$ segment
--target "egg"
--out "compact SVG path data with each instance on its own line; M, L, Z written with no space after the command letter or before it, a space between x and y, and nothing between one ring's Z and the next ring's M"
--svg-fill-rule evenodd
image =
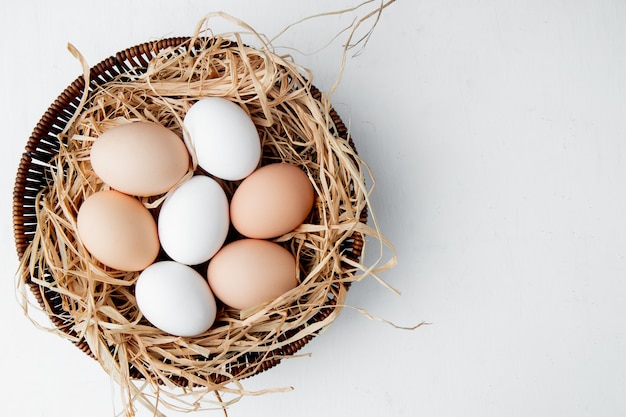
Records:
M77 233L85 248L99 261L105 265L115 269L126 271L138 271L144 269L156 259L160 249L156 223L151 213L140 201L135 198L115 190L103 190L88 196L80 206L77 216Z
M178 135L160 124L149 122L136 122L119 125L103 132L93 143L90 153L90 158L93 170L102 180L112 188L131 195L142 196L149 196L161 194L166 192L183 178L190 166L190 156L184 143Z
M236 230L247 237L261 239L273 238L293 230L303 222L311 211L314 201L314 192L312 184L306 174L297 166L285 163L274 163L262 167L243 180L234 193L230 206L231 221Z
M135 285L135 296L138 308L145 317L152 325L165 332L177 336L196 336L208 330L215 321L216 313L216 302L207 282L199 273L189 266L172 261L161 261L153 264L140 273Z
M188 265L194 265L202 263L210 259L222 246L227 236L229 228L229 205L225 192L215 180L207 176L198 175L191 178L172 191L164 201L158 215L158 232L161 245L166 254L173 260Z
M273 300L297 286L295 257L286 249L276 243L267 240L249 239L241 239L230 243L223 247L210 261L207 270L207 280L215 296L225 304L233 308L242 310L254 307Z
M233 181L243 179L256 169L260 160L261 152L261 145L258 133L254 124L248 114L237 104L229 100L218 97L206 97L194 103L186 113L184 119L184 134L188 141L192 145L197 157L198 165L207 172L221 179Z

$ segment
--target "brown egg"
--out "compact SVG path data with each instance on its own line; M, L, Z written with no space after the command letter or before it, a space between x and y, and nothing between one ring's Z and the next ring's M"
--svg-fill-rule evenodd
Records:
M297 286L295 258L289 251L276 243L270 241L254 239L241 239L224 246L210 261L207 271L207 278L214 295L225 304L236 309L247 309L275 299L281 295Z
M90 155L93 170L102 180L112 188L130 195L143 196L150 196L165 193L179 181L185 175L190 165L189 155L186 146L176 133L159 124L150 122L135 122L120 125L105 131L93 143Z
M77 219L77 229L79 237L86 248L94 257L102 263L112 268L125 271L137 271L142 270L151 264L157 257L160 247L158 238L156 222L147 208L138 200L130 196L114 190L107 190L98 192L88 197L80 207Z
M276 163L264 166L256 170L241 183L233 195L230 208L231 221L236 230L245 236L251 238L264 239L273 238L292 231L304 221L312 209L314 198L314 192L312 184L307 176L301 169L294 165L283 163Z

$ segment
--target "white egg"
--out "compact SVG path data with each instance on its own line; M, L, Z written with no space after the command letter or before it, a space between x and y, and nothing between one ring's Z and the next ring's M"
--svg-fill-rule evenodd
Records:
M259 136L256 127L247 113L236 103L220 97L206 97L193 104L184 117L184 135L192 145L197 157L198 165L209 173L219 178L232 181L243 179L256 169L261 157L261 146Z
M215 180L206 176L194 176L174 190L164 201L160 210L157 221L158 231L161 247L172 260L188 265L197 265L210 259L222 246L227 236L229 228L229 204L225 192Z
M176 336L196 336L208 330L215 321L216 313L216 304L215 299L206 280L196 271L191 267L172 261L161 261L153 264L141 272L135 286L135 295L138 308L149 322L154 326L163 331Z

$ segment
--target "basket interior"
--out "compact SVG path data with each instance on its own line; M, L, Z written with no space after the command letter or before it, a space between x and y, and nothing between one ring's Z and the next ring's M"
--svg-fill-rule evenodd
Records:
M37 124L28 140L18 168L13 195L13 222L15 243L18 256L21 260L33 239L37 226L35 201L38 194L48 186L49 172L48 163L59 151L60 144L58 135L63 131L76 112L85 88L92 89L102 85L121 75L131 72L136 73L145 71L150 60L165 48L176 48L183 50L190 47L191 38L183 37L175 37L141 44L117 53L91 68L89 85L85 86L84 78L80 75L66 88L50 106ZM310 334L302 338L291 342L261 357L253 352L239 357L229 365L228 373L236 376L249 367L254 365L258 373L270 368L279 363L283 357L293 355L315 336ZM33 294L41 306L47 305L51 312L50 319L56 328L71 336L77 336L72 329L73 322L71 317L64 309L58 294L31 281L31 277L27 274L23 277L31 289ZM342 243L342 251L347 258L358 263L360 259L364 242L361 234L356 233ZM333 312L336 301L330 296L324 305L310 322L301 326L306 326L323 319ZM333 109L330 114L337 130L336 135L349 141L350 145L355 148L346 127ZM85 341L78 339L74 344L88 355L94 357L93 353ZM283 340L288 340L298 333L298 328L280 335ZM130 377L142 379L142 375L131 366ZM311 92L317 100L321 95L317 88L312 87ZM213 383L222 383L223 375L216 375ZM364 209L361 215L361 222L367 221L367 213ZM348 287L349 282L333 284ZM42 276L52 279L44 270Z

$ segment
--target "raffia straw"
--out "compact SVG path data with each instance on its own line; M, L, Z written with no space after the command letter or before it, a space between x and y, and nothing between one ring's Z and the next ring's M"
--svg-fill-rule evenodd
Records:
M244 396L291 390L287 386L249 393L240 381L265 369L264 362L299 356L288 350L281 354L281 348L311 337L326 329L340 314L350 283L372 276L395 293L377 274L396 265L395 248L381 233L369 200L371 190L365 180L373 177L348 138L339 137L333 121L329 95L313 98L310 72L287 57L276 54L269 41L244 22L222 13L213 13L200 22L189 44L164 50L151 60L146 73L126 74L84 94L75 116L60 136L61 150L50 163L49 185L37 197L37 230L31 245L21 260L20 275L22 295L27 279L39 285L41 291L54 292L62 301L62 319L67 321L71 331L56 329L59 334L74 341L84 341L103 368L119 386L125 415L133 417L135 404L142 404L160 416L159 406L182 410L213 408L224 410ZM311 217L296 230L274 240L294 253L299 263L298 287L268 304L244 312L223 307L213 328L194 338L173 337L149 325L137 308L132 289L139 273L116 271L102 265L86 251L75 231L77 210L86 197L107 187L91 169L89 154L91 146L101 133L120 124L146 120L159 123L183 137L182 117L196 100L208 96L224 97L242 106L257 126L263 146L263 164L282 161L298 165L308 175L317 196ZM352 258L343 248L357 235L379 243L379 258L370 266ZM208 36L204 25L213 17L226 18L254 36L260 47L245 46L241 32ZM356 28L394 1L390 1L354 24L344 50L341 71ZM166 195L140 199L155 214ZM231 368L240 357L252 354L258 359L242 369ZM70 51L80 60L87 78L90 70L79 52L70 45ZM200 172L192 151L192 166L184 179ZM230 197L238 184L220 181ZM334 307L320 318L319 314L331 299ZM393 254L383 262L384 248L389 248ZM366 209L374 226L364 224ZM55 314L48 304L42 310L50 316ZM356 309L369 318L376 319L363 310ZM358 42L364 42L372 31Z

